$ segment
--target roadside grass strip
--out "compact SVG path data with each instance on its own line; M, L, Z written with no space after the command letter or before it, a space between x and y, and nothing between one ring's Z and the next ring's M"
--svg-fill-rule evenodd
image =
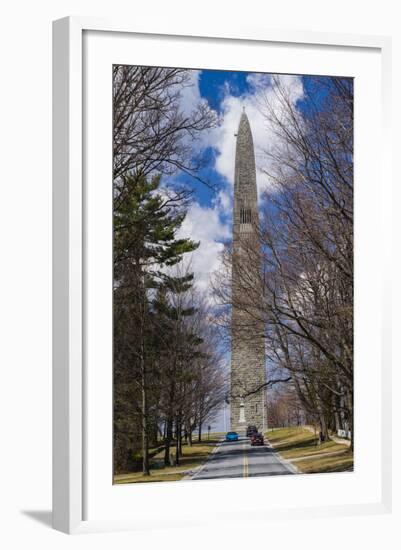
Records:
M297 467L304 473L317 473L340 472L353 472L353 453L348 450L340 455L338 454L325 457L320 457L310 461L310 456L305 460L296 462Z
M208 455L204 461L199 464L194 468L187 471L185 476L181 479L186 480L192 480L197 478L197 477L203 470L205 468L210 456L218 452L220 446L223 440L223 438L221 438L213 449Z
M243 459L243 477L248 477L249 475L249 467L247 451L247 447L245 443L243 445L243 452L244 450Z
M133 472L114 475L114 483L117 484L173 481L180 480L193 471L200 467L206 460L208 456L214 449L220 439L214 435L208 440L199 443L194 441L193 446L183 445L182 450L183 454L180 458L180 464L177 466L164 466L164 452L162 451L152 457L150 463L150 475L146 476L141 472ZM173 457L175 457L175 449L172 449Z
M346 444L340 443L330 440L317 445L317 438L309 429L302 427L293 427L289 428L279 428L266 432L266 436L273 449L277 451L282 458L294 464L299 471L303 473L337 472L338 471L352 471L353 467L353 453Z

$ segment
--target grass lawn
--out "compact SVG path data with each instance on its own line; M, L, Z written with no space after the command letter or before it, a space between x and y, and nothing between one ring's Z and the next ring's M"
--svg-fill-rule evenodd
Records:
M283 458L292 461L301 472L306 473L349 471L353 470L353 453L348 446L330 440L319 445L316 445L316 438L314 434L306 428L300 427L292 427L290 428L280 428L268 431L266 437L274 448L278 451Z
M353 453L348 449L341 454L325 457L320 457L315 459L301 460L295 463L298 468L304 473L321 473L334 472L353 471Z
M194 442L192 446L184 445L182 446L183 455L180 459L180 465L165 467L163 463L164 455L164 450L153 456L150 462L151 466L151 476L144 476L142 472L138 472L114 475L114 483L118 484L144 482L167 481L176 481L182 479L187 473L203 463L206 459L208 455L214 448L220 439L219 434L211 434L209 441L206 434L205 440L200 443ZM172 449L173 455L176 449Z

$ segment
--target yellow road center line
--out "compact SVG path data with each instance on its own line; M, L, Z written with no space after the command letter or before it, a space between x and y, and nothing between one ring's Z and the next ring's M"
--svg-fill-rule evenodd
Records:
M244 444L243 447L244 452L243 459L243 477L248 477L249 473L248 458L246 450L246 444Z

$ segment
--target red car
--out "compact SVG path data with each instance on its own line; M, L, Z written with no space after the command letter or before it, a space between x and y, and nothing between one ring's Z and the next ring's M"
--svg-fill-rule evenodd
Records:
M254 433L251 437L251 446L263 446L264 444L264 438L262 434L260 433Z

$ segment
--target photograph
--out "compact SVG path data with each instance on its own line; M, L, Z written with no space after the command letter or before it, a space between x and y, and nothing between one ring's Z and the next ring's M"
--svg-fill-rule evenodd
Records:
M73 0L15 1L2 10L3 91L3 244L3 381L2 524L0 546L6 549L68 550L108 549L115 544L138 550L241 549L257 544L300 550L337 550L338 545L365 550L397 548L401 522L400 464L401 372L401 351L396 334L401 333L401 217L398 213L401 191L397 160L401 146L401 51L399 3L392 0L368 6L361 0L324 4L318 0L240 3L210 0L188 7L180 0L146 2Z
M348 472L354 471L354 198L353 193L354 79L337 75L278 74L193 68L113 65L110 81L113 105L112 137L113 161L113 283L113 484L120 484Z

